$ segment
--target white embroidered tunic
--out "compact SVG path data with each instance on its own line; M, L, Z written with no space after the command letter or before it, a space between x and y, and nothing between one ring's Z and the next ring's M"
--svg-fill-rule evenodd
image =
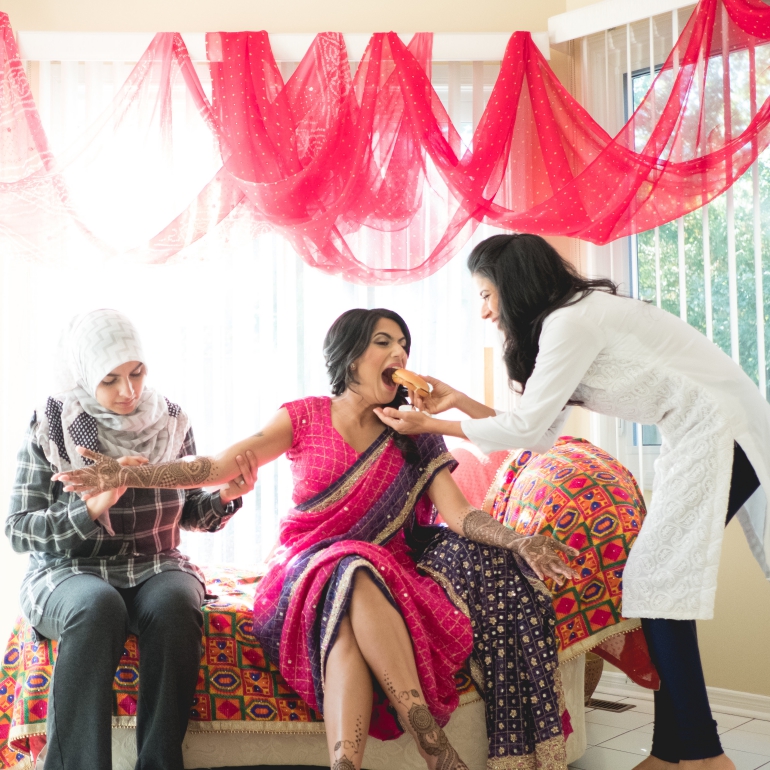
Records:
M577 303L554 312L544 321L535 368L517 410L492 417L461 422L465 435L484 452L515 448L543 451L552 445L562 425L564 405L572 398L592 411L644 424L657 424L662 437L660 456L656 462L651 505L624 572L623 613L626 617L705 619L712 618L731 476L734 441L743 448L762 485L738 514L752 551L770 580L770 530L767 524L765 490L770 489L770 405L739 366L704 336L673 315L645 303L596 291Z

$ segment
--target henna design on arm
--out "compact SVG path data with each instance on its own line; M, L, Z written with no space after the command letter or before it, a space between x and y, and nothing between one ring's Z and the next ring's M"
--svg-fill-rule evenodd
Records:
M473 508L468 511L463 520L463 534L468 539L481 544L504 548L517 554L527 562L541 579L548 576L561 583L566 578L572 578L578 575L559 557L560 552L570 560L578 555L578 551L556 540L552 537L543 535L524 536L505 526L482 511Z
M85 450L82 455L95 461L93 465L56 475L75 491L93 493L121 487L144 488L195 488L213 480L218 469L210 457L194 456L180 460L154 465L148 464L137 466L121 466L117 460L98 453Z
M211 478L214 464L211 458L203 456L193 456L188 459L155 465L147 465L121 469L129 472L122 475L124 479L124 486L143 488L193 488L205 483ZM132 473L143 469L145 473Z
M513 530L501 524L489 515L478 509L470 508L464 518L462 524L464 536L468 539L481 544L504 548L517 552L519 543L524 537Z

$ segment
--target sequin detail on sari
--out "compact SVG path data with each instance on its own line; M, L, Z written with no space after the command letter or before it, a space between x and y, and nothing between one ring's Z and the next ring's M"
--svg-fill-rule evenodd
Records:
M488 767L564 767L566 763L554 765L527 764L553 740L564 749L559 688L555 619L550 595L528 566L510 551L474 543L448 530L437 535L418 562L418 568L433 577L445 590L451 601L469 617L473 631L473 652L471 658L471 671L475 684L485 697L489 763Z

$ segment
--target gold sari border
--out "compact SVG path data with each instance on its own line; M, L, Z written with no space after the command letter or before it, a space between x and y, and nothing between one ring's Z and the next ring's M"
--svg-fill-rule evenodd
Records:
M453 605L467 617L470 618L470 612L467 604L457 593L449 580L446 576L432 568L426 567L420 564L419 571L429 576L442 587Z
M380 545L385 541L404 524L417 499L422 492L426 484L438 467L454 460L453 456L449 453L445 452L428 464L415 485L410 492L404 505L395 520L373 540L373 545ZM372 455L351 477L346 484L352 486L369 468L374 459L378 459L389 443L385 441ZM322 556L323 550L312 557L302 572L295 580L290 590L289 601L293 600L294 594L313 566L315 561ZM310 512L320 512L324 508L313 508ZM325 507L333 503L324 500Z
M321 642L321 684L325 692L325 663L332 634L340 620L343 603L347 596L350 584L357 569L366 568L388 595L393 599L389 588L370 561L363 557L358 557L348 566L337 587L335 597L327 624L326 632Z
M426 485L438 468L455 460L449 452L444 452L433 460L424 468L422 473L418 480L410 491L404 504L398 515L374 540L374 544L379 545L384 542L402 527L418 498L422 493Z

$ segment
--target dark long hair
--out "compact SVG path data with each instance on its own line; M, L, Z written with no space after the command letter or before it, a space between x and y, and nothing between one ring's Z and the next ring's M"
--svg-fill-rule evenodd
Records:
M382 317L392 320L399 326L406 340L405 348L408 356L411 346L411 335L407 325L401 316L393 311L382 308L368 309L357 308L346 311L336 319L328 331L324 341L323 350L333 395L338 396L353 385L359 384L351 365L364 353L370 343L377 323ZM394 433L393 440L405 461L413 465L418 464L420 456L416 445L412 437ZM387 406L395 408L407 403L408 390L399 385L395 398Z
M485 239L472 250L467 263L471 274L484 277L494 285L498 293L498 308L500 325L505 337L503 356L509 379L523 390L533 371L539 348L539 340L544 320L555 310L578 302L594 291L599 290L616 295L619 287L609 279L585 279L542 237L532 234L501 234Z

